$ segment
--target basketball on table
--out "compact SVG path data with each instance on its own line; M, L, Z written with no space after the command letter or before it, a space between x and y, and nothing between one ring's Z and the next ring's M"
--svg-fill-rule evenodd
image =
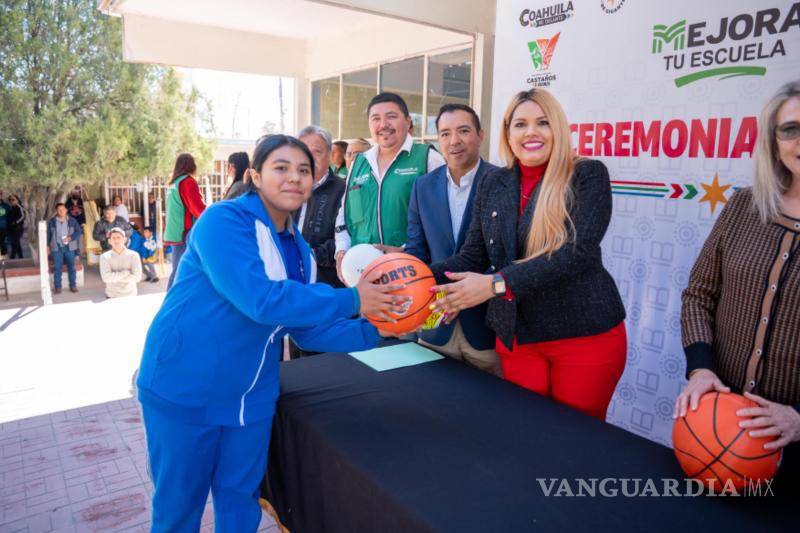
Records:
M718 491L731 484L737 489L742 489L750 482L772 479L778 470L782 456L782 450L764 450L763 445L776 437L749 437L750 428L740 428L738 424L743 418L736 415L737 411L743 408L758 407L756 403L740 395L731 393L711 392L702 396L696 411L688 410L685 417L679 417L674 424L672 437L674 451L681 466L687 476L703 482L705 486Z
M426 320L430 314L429 307L436 295L429 291L435 284L433 274L427 265L415 257L404 253L392 253L381 256L370 263L364 270L362 276L367 276L377 270L383 274L376 283L384 285L389 284L406 284L405 288L392 294L411 297L411 301L406 304L403 312L398 314L390 312L386 314L398 322L394 323L380 317L367 315L367 319L379 329L397 334L403 334L411 332L419 328Z

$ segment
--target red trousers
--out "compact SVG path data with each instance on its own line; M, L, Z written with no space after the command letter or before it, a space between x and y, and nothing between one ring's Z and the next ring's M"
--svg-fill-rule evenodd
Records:
M625 326L623 322L606 332L598 335L519 345L514 341L513 349L509 350L497 339L496 350L500 356L504 378L527 389L570 406L592 416L605 420L607 409L617 384L624 370L626 360L627 342Z

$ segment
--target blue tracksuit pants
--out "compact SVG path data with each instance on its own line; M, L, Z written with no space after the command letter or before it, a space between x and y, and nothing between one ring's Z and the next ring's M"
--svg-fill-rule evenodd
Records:
M210 489L213 497L216 533L248 533L257 531L261 517L261 509L258 504L259 485L265 473L272 420L270 419L240 427L200 425L187 424L176 417L148 406L143 406L143 412L151 476L154 484L152 522L152 532L198 532L203 511Z

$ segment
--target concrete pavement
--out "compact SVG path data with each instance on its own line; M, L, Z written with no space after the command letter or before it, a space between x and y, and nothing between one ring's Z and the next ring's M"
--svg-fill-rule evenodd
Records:
M87 287L76 295L66 292L54 297L55 305L41 307L38 294L20 295L0 307L0 533L13 532L148 531L152 488L146 469L144 434L137 402L132 397L132 379L139 362L146 331L163 298L165 282L139 285L141 296L106 301L96 268L87 270ZM213 512L209 504L203 517L203 532L213 532ZM266 513L262 518L261 531L278 531Z

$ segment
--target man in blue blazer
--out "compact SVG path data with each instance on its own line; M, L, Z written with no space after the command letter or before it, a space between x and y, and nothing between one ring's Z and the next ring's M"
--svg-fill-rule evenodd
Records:
M406 252L429 264L444 260L456 254L464 242L471 220L473 198L482 179L492 179L488 175L497 168L481 159L479 153L484 136L478 116L471 107L460 104L446 104L440 110L436 123L440 148L447 164L418 178L412 189L409 206ZM448 325L442 324L438 329L422 331L419 335L420 343L448 356L501 376L501 370L498 354L494 351L495 335L485 324L486 304L463 311Z

